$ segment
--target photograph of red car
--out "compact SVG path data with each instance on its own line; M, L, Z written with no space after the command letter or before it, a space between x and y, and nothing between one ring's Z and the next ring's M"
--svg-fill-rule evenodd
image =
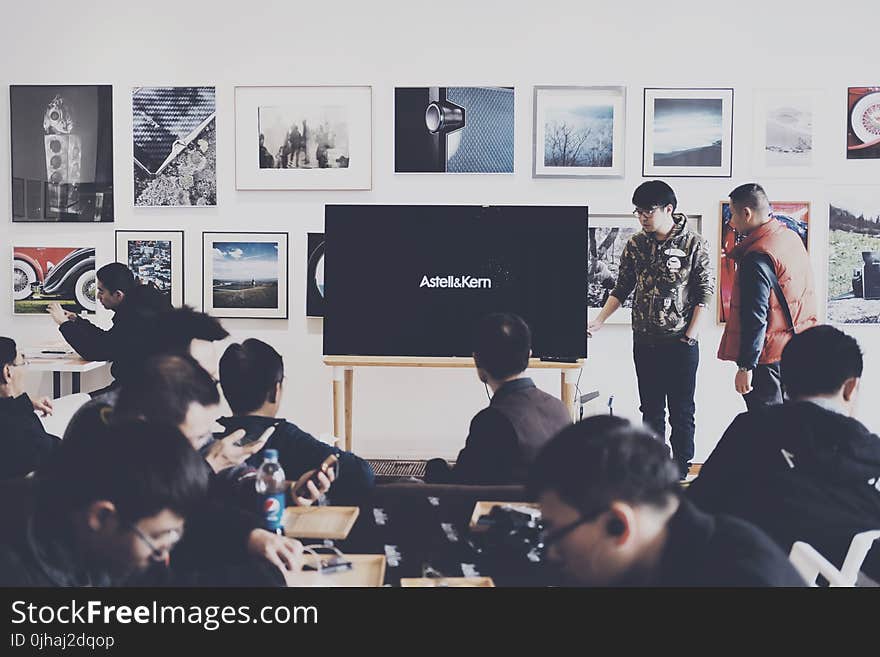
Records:
M15 314L44 314L49 303L58 302L67 310L77 313L86 312L93 313L96 309L95 247L13 247L13 302Z

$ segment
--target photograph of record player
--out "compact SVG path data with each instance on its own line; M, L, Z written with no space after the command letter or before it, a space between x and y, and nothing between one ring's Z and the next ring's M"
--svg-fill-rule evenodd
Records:
M880 159L880 86L873 87L849 87L848 92L848 110L847 159Z

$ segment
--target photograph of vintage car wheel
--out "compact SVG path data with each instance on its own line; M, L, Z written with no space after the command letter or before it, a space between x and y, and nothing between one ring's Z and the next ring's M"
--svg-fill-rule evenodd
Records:
M77 313L95 313L96 307L95 249L91 247L84 248L70 247L13 247L12 297L14 314L44 314L49 303L58 302L67 310Z

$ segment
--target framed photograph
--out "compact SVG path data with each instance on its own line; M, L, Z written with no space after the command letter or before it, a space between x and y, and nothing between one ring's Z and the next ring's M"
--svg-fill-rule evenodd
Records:
M644 93L643 154L643 177L731 177L732 164L733 88L705 89L680 89L646 88Z
M229 318L249 318L288 319L288 233L249 232L239 233L203 232L203 311L216 317Z
M880 86L872 87L849 87L848 92L847 149L847 159L880 159Z
M12 277L13 314L46 314L46 308L50 303L59 302L65 310L79 314L96 312L96 302L95 247L44 246L13 246Z
M823 90L756 90L754 98L754 140L753 169L756 178L771 177L802 178L819 176L818 167L824 161L825 150L822 140L822 132L816 128L823 125Z
M596 177L622 177L624 173L624 144L626 88L622 86L609 87L537 86L534 92L533 177L563 177L567 178Z
M745 238L730 226L731 213L728 201L722 201L720 205L719 218L719 257L717 273L717 319L719 324L725 324L729 314L733 282L736 270L735 261L727 256ZM809 252L809 236L810 210L811 206L809 202L781 202L771 201L771 207L774 217L799 236L803 242L805 247Z
M639 221L631 214L590 214L589 218L587 263L588 283L588 319L592 320L598 315L617 283L621 255L626 244L632 236L641 231ZM633 295L631 294L618 310L607 320L607 324L630 324L632 320L632 311ZM702 232L702 217L698 215L688 215L688 228L698 233Z
M306 317L323 318L325 313L324 258L325 246L324 233L308 233L306 284Z
M399 87L395 88L394 105L395 173L514 173L515 91L513 87Z
M163 293L174 307L180 307L184 302L184 231L138 231L122 230L116 232L116 261L126 265L131 269L137 282L153 287Z
M880 202L873 187L860 188L843 188L832 190L829 211L829 231L827 317L828 323L880 325Z
M114 222L112 85L10 85L10 108L12 175L12 221L17 222Z
M366 190L371 189L372 157L372 88L368 86L240 86L235 88L236 154L236 188L242 190Z
M208 207L217 206L216 159L216 96L214 86L197 87L135 87L132 92L132 120L134 187L134 205L139 207L193 206Z

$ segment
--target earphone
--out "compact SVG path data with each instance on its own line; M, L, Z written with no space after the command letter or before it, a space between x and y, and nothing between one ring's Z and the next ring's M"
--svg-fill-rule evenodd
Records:
M606 525L606 529L607 533L611 536L620 536L624 534L626 528L622 520L616 517L611 517L613 518L609 519Z

